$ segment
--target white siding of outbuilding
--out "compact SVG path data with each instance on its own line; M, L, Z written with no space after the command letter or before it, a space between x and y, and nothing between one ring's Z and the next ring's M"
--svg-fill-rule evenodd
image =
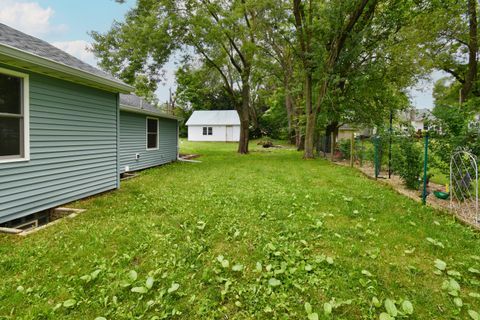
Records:
M224 125L220 126L208 125L189 125L188 128L188 141L209 141L238 142L240 138L240 126L238 125L229 126L231 129L231 135L229 132L227 135L227 126ZM203 135L203 127L212 127L212 135Z

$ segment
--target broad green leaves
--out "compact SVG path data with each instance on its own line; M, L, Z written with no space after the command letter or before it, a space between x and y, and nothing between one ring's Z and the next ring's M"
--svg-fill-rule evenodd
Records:
M405 314L410 315L412 315L414 310L413 305L410 301L406 300L402 302L402 310Z
M437 259L435 261L435 266L438 270L443 271L445 271L447 266L447 265L444 261Z
M281 281L275 278L271 278L268 282L269 286L274 287L280 286L281 285Z
M173 293L177 291L180 288L180 284L176 283L172 283L172 284L168 290L167 292L169 293Z
M388 299L386 299L384 303L385 308L387 312L390 316L395 317L398 315L398 311L396 307L394 302L392 300Z
M71 308L75 306L77 302L75 299L69 299L63 302L63 307L67 308Z

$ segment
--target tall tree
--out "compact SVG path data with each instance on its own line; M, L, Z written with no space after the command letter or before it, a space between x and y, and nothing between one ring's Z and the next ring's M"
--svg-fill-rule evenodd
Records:
M270 25L264 28L265 31L260 43L261 51L261 55L264 59L264 63L261 67L264 74L269 74L275 77L281 88L282 95L287 117L289 139L299 150L303 148L303 137L301 121L303 110L301 103L303 98L302 87L302 83L298 73L299 63L298 54L296 46L295 32L291 27L289 14L291 14L290 1L277 1L277 5L269 10L268 18L264 21Z
M437 1L430 0L425 2L425 8L410 27L412 42L417 44L417 53L425 66L430 67L430 70L441 70L451 75L461 86L460 91L460 102L464 103L472 96L480 97L480 91L476 83L478 79L478 5L477 0Z
M110 31L105 34L91 32L95 42L93 50L100 59L101 66L129 83L134 84L138 75L146 76L149 80L150 89L155 90L162 67L175 50L181 48L187 53L192 50L205 62L207 66L219 74L223 81L223 87L233 100L241 122L241 131L238 152L244 154L248 152L251 99L251 73L255 67L256 45L262 11L268 1L226 0L139 0L136 7L128 13L124 23L115 22Z
M177 41L179 29L173 26L174 21L164 9L163 1L139 0L136 6L127 13L124 22L114 21L110 30L103 34L92 30L91 35L94 41L92 50L99 59L99 65L127 83L135 86L139 95L151 97L157 88L158 84L163 79L164 73L163 67L167 62L174 51L180 47ZM124 2L120 0L116 2Z
M251 100L251 80L252 70L255 66L255 62L258 21L261 17L261 7L256 3L243 0L239 1L199 0L188 0L184 3L176 2L176 15L183 23L184 33L183 42L195 49L209 67L219 73L224 82L224 88L236 103L236 109L239 114L241 125L238 152L242 154L248 153Z
M348 38L359 23L359 29L368 24L379 0L371 0L341 1L331 3L327 6L320 6L312 0L293 0L293 10L303 66L304 70L306 115L305 148L304 159L314 158L314 140L317 122L317 117L322 107L329 88L330 77ZM318 25L318 13L322 11L326 13L337 13L333 17L334 21L329 21L331 28L322 33L314 32ZM317 99L313 101L314 72L318 72L319 76L316 93ZM316 53L313 41L321 49L320 53Z

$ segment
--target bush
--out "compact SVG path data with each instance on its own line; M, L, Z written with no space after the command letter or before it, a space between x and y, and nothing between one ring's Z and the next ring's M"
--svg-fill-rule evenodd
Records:
M338 148L341 154L343 160L344 159L350 159L351 149L351 144L350 139L341 139L338 144Z
M415 139L411 137L402 137L399 141L399 151L396 155L393 160L393 164L395 172L399 174L402 179L407 187L411 189L418 189L420 185L420 179L422 172L423 162L423 158L422 149Z

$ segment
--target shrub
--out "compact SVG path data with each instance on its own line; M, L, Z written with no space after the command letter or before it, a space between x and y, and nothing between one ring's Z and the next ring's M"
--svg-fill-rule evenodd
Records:
M351 149L351 144L350 139L341 139L338 144L338 148L341 154L343 160L344 159L350 159Z
M421 146L417 142L416 140L411 137L402 137L399 141L399 151L396 155L393 160L393 164L395 172L399 174L402 179L407 187L411 189L418 189L420 185L420 178L422 173L423 161L423 155Z

